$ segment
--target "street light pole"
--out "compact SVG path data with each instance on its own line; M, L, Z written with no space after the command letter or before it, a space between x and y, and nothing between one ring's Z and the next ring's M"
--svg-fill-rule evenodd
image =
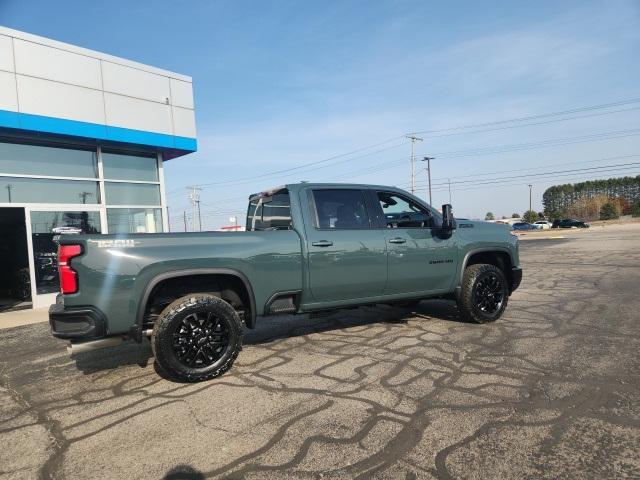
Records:
M431 178L430 161L434 159L434 157L430 157L426 156L421 160L427 162L428 182L429 202L430 205L432 205L432 197L431 182Z
M533 211L532 210L532 185L530 184L528 185L529 189L529 201L530 199L529 212ZM530 215L531 217L531 212Z

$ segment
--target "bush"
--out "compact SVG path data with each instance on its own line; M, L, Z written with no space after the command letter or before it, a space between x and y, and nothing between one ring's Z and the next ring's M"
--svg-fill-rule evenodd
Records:
M600 212L600 220L608 220L615 219L619 218L618 208L615 204L611 202L607 202L601 207Z
M487 214L485 216L485 221L495 220L495 217L493 213L491 212L487 212Z
M634 217L640 217L640 198L639 198L632 204L631 209L631 215Z
M538 220L538 213L532 210L530 210L525 212L523 216L523 220L529 223L532 223Z

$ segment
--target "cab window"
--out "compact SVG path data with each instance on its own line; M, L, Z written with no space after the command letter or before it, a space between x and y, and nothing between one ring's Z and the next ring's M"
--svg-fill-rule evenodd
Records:
M360 190L350 189L322 189L313 191L313 198L315 205L316 214L315 223L316 228L323 229L366 229L370 228L369 216L367 211L364 193Z
M250 197L249 205L247 214L246 227L246 231L269 230L288 230L292 228L292 223L290 207L290 199L288 190L281 190L272 194L258 194Z
M382 209L387 228L430 228L435 227L435 220L431 212L413 201L395 193L389 192L378 192L377 196Z

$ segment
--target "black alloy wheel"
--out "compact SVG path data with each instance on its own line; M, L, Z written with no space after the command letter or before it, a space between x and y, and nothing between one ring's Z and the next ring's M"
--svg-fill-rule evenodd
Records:
M200 368L210 366L222 357L229 345L229 326L224 318L217 317L210 311L202 311L192 313L183 318L181 322L176 325L176 329L173 334L173 349L179 361L190 368Z
M473 293L474 307L486 314L492 315L500 309L504 300L505 294L504 286L501 278L494 272L485 272L477 281Z
M461 291L457 303L460 315L464 320L479 323L491 323L501 317L507 305L509 297L509 291L506 277L502 270L493 264L474 264L465 269L461 285Z
M242 348L243 332L242 322L235 308L221 298L208 294L196 293L179 298L166 307L159 316L155 323L151 339L151 345L158 365L172 378L183 381L192 382L207 380L221 375L230 369Z

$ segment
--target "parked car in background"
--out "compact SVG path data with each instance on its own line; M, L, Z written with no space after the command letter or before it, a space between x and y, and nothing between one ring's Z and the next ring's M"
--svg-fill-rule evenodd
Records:
M552 225L552 228L589 228L590 225L587 223L579 220L573 219L555 219Z
M525 231L528 230L534 230L539 228L527 222L517 222L512 225L512 229L515 230Z
M545 229L550 229L552 225L552 222L547 221L543 220L539 220L541 221L537 221L533 224L539 226L536 228Z

